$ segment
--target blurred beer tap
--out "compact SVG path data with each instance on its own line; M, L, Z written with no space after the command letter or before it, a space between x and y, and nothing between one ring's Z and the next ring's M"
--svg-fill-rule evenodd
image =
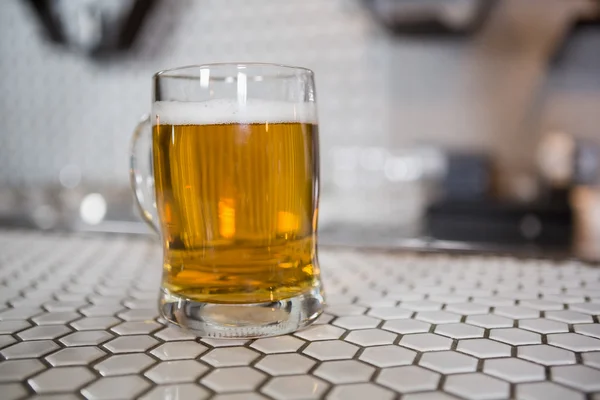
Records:
M158 0L105 0L101 1L91 0L74 1L58 0L26 0L31 6L41 24L44 35L52 42L96 59L101 59L124 52L131 48L135 41L146 16Z

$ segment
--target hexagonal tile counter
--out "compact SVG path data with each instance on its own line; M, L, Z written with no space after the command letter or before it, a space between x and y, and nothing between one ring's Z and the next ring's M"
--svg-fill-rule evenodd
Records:
M281 337L235 340L200 338L168 325L158 317L156 306L160 276L160 250L153 241L131 236L74 236L45 233L0 231L0 399L135 399L295 400L318 399L345 400L471 400L516 399L533 400L568 399L600 400L600 270L575 261L558 262L494 257L364 252L347 249L321 249L321 265L330 305L312 327Z

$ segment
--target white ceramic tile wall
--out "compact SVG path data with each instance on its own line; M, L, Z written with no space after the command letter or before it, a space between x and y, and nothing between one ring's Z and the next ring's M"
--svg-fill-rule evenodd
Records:
M375 25L358 0L290 0L283 2L264 0L193 0L163 1L144 26L138 49L126 58L102 65L50 46L40 38L30 10L22 0L0 1L0 90L0 183L56 182L63 166L73 164L82 170L84 181L127 185L127 150L130 134L140 115L149 110L151 73L164 68L199 63L243 60L297 64L316 70L323 155L323 183L331 180L331 160L327 152L334 145L371 145L402 148L424 143L463 148L486 149L497 153L502 171L519 173L531 166L531 154L538 128L529 126L533 100L545 68L549 50L563 28L566 5L560 0L504 0L477 38L465 41L391 38ZM551 105L555 115L567 115L550 121L555 126L592 122L582 130L595 129L593 115L573 112L584 101L589 109L598 96L589 93L581 100L576 93Z
M223 400L280 399L398 399L407 400L504 399L594 399L600 395L600 269L575 262L553 262L496 257L362 253L350 250L322 250L320 258L330 304L317 325L291 335L253 340L198 339L177 329L163 326L155 305L160 276L160 247L153 241L129 237L88 237L0 231L0 398L23 399L43 395L49 398L124 399L132 398L181 400L190 398ZM130 311L139 311L146 319L131 321ZM54 311L58 305L71 311Z
M388 119L387 97L388 40L376 30L368 14L355 1L295 0L283 3L260 0L249 2L242 0L205 0L165 1L157 7L145 25L138 50L126 59L105 64L99 64L50 46L41 40L31 12L25 3L18 0L0 2L0 71L3 96L0 100L0 152L0 182L19 183L27 180L57 181L60 169L67 164L75 164L82 169L84 179L94 182L127 184L127 151L130 135L141 114L149 111L151 95L151 75L161 69L199 63L235 61L273 62L310 67L316 71L321 128L324 133L322 140L325 148L338 141L353 143L358 136L381 143Z

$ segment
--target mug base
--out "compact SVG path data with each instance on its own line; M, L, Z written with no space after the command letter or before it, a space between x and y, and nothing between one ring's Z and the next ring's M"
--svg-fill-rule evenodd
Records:
M231 339L246 339L267 337L281 335L293 332L308 326L316 320L322 312L324 307L324 299L321 287L318 286L300 295L290 298L272 302L245 304L229 304L200 302L178 296L169 292L163 288L159 300L159 307L162 317L170 324L181 328L199 337Z

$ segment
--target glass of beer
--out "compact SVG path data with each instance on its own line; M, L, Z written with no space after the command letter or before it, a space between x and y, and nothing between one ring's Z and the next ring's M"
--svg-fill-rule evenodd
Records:
M311 324L322 312L324 302L317 255L317 232L319 160L317 113L313 72L309 69L271 64L241 63L188 66L159 72L153 78L154 99L151 114L142 121L134 133L131 151L131 182L142 216L161 237L163 248L163 271L159 305L162 317L169 323L186 329L199 336L221 338L255 338L289 333Z

